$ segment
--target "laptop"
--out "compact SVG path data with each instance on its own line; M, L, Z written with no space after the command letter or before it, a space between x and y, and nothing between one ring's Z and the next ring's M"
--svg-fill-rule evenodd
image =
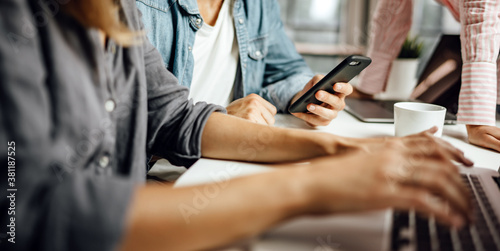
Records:
M393 107L395 103L403 101L409 101L422 102L440 105L447 108L447 114L445 118L445 124L456 124L456 114L458 110L458 99L461 81L461 69L462 65L460 41L459 35L441 35L430 56L422 60L425 66L421 73L417 84L411 96L410 100L377 100L355 99L346 99L346 111L363 122L376 123L394 123Z
M449 228L439 224L432 218L428 219L418 215L413 212L398 212L394 213L393 218L391 241L391 250L406 250L411 247L414 250L482 250L489 251L500 250L500 177L499 173L489 169L474 168L474 169L462 169L462 180L470 192L473 196L474 212L475 223L469 226L459 230Z
M281 247L285 243L291 243L290 250L294 250L292 246L300 246L302 250L414 250L439 251L452 250L461 251L478 250L491 251L500 250L500 171L482 168L461 168L462 180L474 197L475 217L475 223L459 230L453 229L438 223L432 218L425 218L412 211L408 212L398 212L390 210L386 210L356 215L349 215L338 217L305 218L280 226L264 235L257 250L265 250L269 247L276 246L281 238Z

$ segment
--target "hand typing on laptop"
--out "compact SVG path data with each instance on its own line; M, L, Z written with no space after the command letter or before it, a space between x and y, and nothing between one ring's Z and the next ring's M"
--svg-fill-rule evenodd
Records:
M452 159L469 166L473 165L461 152L443 141L431 136L435 128L429 131L403 138L391 138L384 142L382 147L362 149L350 152L341 157L325 157L312 160L308 168L304 168L302 178L299 182L305 181L309 199L309 213L321 214L342 213L386 208L391 207L402 210L414 209L424 215L432 215L440 222L457 227L461 227L471 221L472 209L470 197L460 178L459 169L452 163Z

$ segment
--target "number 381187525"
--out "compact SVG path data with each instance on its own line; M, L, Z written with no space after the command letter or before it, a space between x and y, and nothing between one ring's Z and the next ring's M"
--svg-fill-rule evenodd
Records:
M9 143L8 141L8 147L7 151L8 159L8 164L9 168L15 168L15 158L16 152L15 143L14 141L10 141Z

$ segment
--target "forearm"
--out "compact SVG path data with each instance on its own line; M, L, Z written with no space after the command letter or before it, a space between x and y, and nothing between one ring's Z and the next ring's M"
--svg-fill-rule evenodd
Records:
M497 14L500 10L500 3L495 0L476 1L462 0L460 6L462 28L461 33L463 65L462 72L462 83L459 102L458 121L460 123L472 125L486 125L495 126L495 120L497 97L497 64L498 52L500 49L500 39L497 34L497 30L500 29L500 19Z
M230 116L218 113L213 113L208 120L203 132L202 139L202 156L210 158L225 159L259 162L276 162L293 161L320 156L339 153L346 150L351 147L347 143L344 138L330 134L301 130L286 129L261 125Z
M344 213L393 207L403 210L414 208L425 214L437 214L441 222L454 223L457 216L467 220L470 210L466 190L462 187L455 164L447 159L454 154L456 160L471 167L471 161L463 162L463 153L431 135L436 129L410 137L407 145L389 144L372 153L357 151L336 158L328 157L309 160L310 165L295 167L282 164L272 172L206 185L174 189L164 186L143 187L137 191L131 205L121 250L205 250L258 234L278 223L299 215ZM428 181L416 179L410 170L418 170L434 178ZM444 198L442 206L428 201L430 195ZM416 142L436 150L426 151L413 147ZM408 158L417 158L420 160L407 162ZM453 214L443 213L446 209Z
M128 221L128 226L122 245L122 250L196 250L214 248L247 237L253 236L286 219L302 213L305 206L309 204L306 197L304 182L301 182L305 168L277 170L273 172L206 185L176 189L172 189L168 186L148 186L138 189L130 209ZM256 184L264 184L262 187Z

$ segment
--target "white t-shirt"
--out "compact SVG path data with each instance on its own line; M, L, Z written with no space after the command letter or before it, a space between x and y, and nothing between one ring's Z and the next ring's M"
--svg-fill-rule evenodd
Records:
M204 101L220 105L225 107L232 101L233 87L239 58L237 41L235 37L235 31L232 12L234 0L224 0L216 24L212 27L205 23L196 34L194 48L193 47L194 67L193 78L191 84L189 98L193 98L194 102ZM186 169L183 167L176 167L164 159L160 159L152 168L148 174L169 181L175 181Z
M235 30L232 13L233 5L233 0L224 0L215 25L211 26L205 23L202 26L197 32L193 49L194 63L193 77L191 84L189 97L195 102L204 101L224 106L225 108L232 100L233 88L239 57L237 39L235 39Z

